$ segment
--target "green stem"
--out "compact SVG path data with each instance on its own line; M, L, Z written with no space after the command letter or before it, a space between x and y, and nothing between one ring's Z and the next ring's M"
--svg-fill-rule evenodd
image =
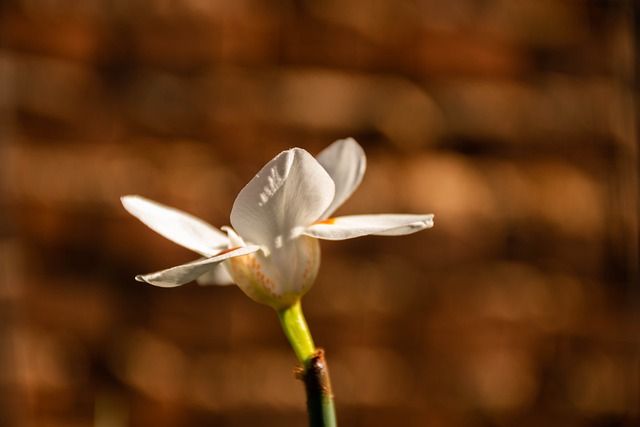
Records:
M301 308L300 300L289 307L278 311L281 324L286 336L290 343L298 359L306 370L315 351L315 346Z
M337 427L332 391L327 366L324 356L324 351L315 347L300 305L299 301L291 306L278 312L282 327L298 359L303 366L298 377L304 381L307 398L307 406L310 427Z

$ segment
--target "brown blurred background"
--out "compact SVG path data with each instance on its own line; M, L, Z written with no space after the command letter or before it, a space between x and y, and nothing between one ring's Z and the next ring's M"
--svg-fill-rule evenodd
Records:
M367 151L369 166L362 186L339 213L407 212L436 214L435 228L403 238L372 237L323 244L323 265L317 282L303 302L317 344L327 349L341 426L426 426L441 427L526 426L632 426L640 424L640 347L638 267L638 150L636 144L634 2L619 0L320 0L81 0L4 0L0 10L0 427L104 427L305 426L304 390L291 374L296 362L272 311L251 301L235 287L184 287L167 290L137 283L132 276L195 259L194 255L150 231L121 208L118 196L134 192L193 213L218 226L226 225L234 197L264 163L282 150L299 145L314 154L337 138L354 136Z

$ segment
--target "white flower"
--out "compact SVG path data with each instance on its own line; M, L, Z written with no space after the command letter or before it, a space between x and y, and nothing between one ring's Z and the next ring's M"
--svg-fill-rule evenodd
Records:
M122 197L122 203L129 212L155 231L172 241L202 255L202 259L150 274L137 276L136 280L163 287L175 287L197 279L199 283L230 284L235 282L246 294L256 301L281 310L297 302L313 283L319 267L320 251L317 239L340 240L367 235L405 235L433 226L433 215L384 214L347 216L330 218L334 211L350 196L360 183L366 168L365 154L356 141L350 138L337 141L320 153L316 160L304 149L295 148L282 152L269 162L242 190L234 202L230 217L232 227L222 227L226 234L196 217L138 196L131 195Z

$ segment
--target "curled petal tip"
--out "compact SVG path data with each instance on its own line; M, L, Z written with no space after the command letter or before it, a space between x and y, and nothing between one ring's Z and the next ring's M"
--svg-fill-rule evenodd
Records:
M423 228L429 228L433 227L434 223L434 215L432 214L430 214L426 216L426 217L421 223L423 224Z
M413 231L420 231L424 229L430 228L434 227L433 216L428 216L428 217L424 219L411 224L409 224L409 228Z

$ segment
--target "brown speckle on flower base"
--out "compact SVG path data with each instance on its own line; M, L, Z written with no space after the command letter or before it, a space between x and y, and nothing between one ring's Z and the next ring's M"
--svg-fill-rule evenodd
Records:
M257 256L252 254L245 257L237 257L230 260L229 264L231 268L231 273L235 278L237 284L250 296L257 301L266 301L278 298L277 288L276 284L263 270L263 264Z

